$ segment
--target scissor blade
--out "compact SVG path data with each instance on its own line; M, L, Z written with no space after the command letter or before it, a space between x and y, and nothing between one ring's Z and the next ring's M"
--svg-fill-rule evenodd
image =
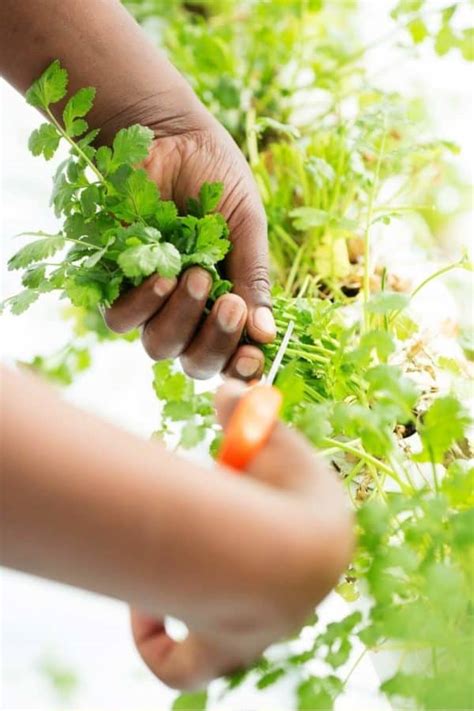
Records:
M272 385L280 367L294 329L295 323L293 320L289 321L287 329L282 340L279 348L264 383Z

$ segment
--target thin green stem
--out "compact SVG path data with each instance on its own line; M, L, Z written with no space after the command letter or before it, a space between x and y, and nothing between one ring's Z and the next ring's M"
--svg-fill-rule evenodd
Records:
M103 248L103 246L99 246L83 240L79 240L68 236L62 233L56 233L54 234L41 231L35 232L23 232L18 234L17 236L29 236L52 237L62 237L66 240L85 246L92 248L99 251ZM51 266L63 266L60 264L51 264Z
M105 184L106 181L105 178L95 165L78 145L67 133L51 111L48 109L46 109L46 113L61 135L71 146L76 152L85 162L91 169L102 183Z
M300 247L295 257L286 282L285 289L285 295L289 296L294 283L304 250L304 248Z
M312 361L323 364L327 364L330 362L328 357L314 353L309 353L301 349L292 346L288 346L286 353L291 356L300 357Z
M431 446L430 449L430 459L433 477L433 481L436 493L439 493L439 483L437 471L436 466L436 464Z
M300 298L302 298L306 292L307 289L309 285L310 279L309 275L306 275L306 276L303 282L297 295Z
M385 151L386 136L387 132L386 125L386 115L384 115L384 126L382 136L380 149L378 155L373 185L369 195L366 226L364 236L364 262L363 285L363 330L366 331L371 327L369 322L370 316L367 307L368 302L370 298L370 276L371 272L370 253L370 236L373 218L374 204L379 184L381 166Z
M357 464L353 467L349 474L344 478L344 485L346 486L350 484L351 484L354 479L359 473L365 465L365 461L362 459L360 459Z
M63 235L64 239L71 242L75 243L79 245L88 247L93 249L97 251L103 250L103 246L98 246L91 243L83 240L79 240L65 235Z
M391 455L388 458L390 465L394 471L397 471L397 475L399 475L400 467L401 467L403 475L404 475L412 491L416 489L416 488L409 472L404 466L397 461L395 456Z
M343 681L343 689L347 684L347 683L355 670L369 650L369 648L365 647L357 658L353 665L346 676Z
M412 299L429 283L440 276L453 270L457 268L463 268L464 259L462 259L457 262L449 265L443 268L432 274L421 282L414 290L409 297Z
M250 165L254 168L260 161L258 150L257 135L255 128L255 118L256 114L255 110L252 106L247 112L246 117L246 142Z
M393 469L372 455L347 443L331 438L325 438L323 443L328 446L337 448L369 463L376 467L377 469L391 477L400 487L406 494L408 491L406 485L401 480Z
M463 258L456 262L446 266L438 270L430 275L426 278L414 289L410 295L410 301L427 285L434 280L443 275L458 268L466 268L467 264L466 260ZM403 309L399 309L390 317L390 323L393 324Z
M435 210L434 206L426 205L417 205L417 204L401 206L392 206L388 203L387 205L382 205L374 208L374 213L385 212L391 212L389 213L398 212L403 213L418 210Z
M383 488L382 483L378 475L377 468L376 466L369 463L367 463L368 469L375 485L375 490L380 497L380 498L385 499L387 498L387 495Z

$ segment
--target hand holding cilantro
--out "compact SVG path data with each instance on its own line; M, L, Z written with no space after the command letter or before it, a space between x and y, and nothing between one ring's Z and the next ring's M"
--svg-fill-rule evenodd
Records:
M226 131L214 120L171 64L156 50L118 2L89 0L72 4L49 0L39 3L19 3L7 0L1 6L1 69L8 80L24 92L54 57L60 57L69 72L69 80L58 64L50 66L42 91L29 91L29 101L59 123L67 138L81 148L72 152L72 159L58 170L53 201L57 214L66 216L66 234L42 237L41 253L18 267L40 264L73 238L81 242L71 256L76 259L89 241L88 275L55 273L45 285L41 266L30 271L25 290L11 306L18 312L28 307L40 289L63 288L74 304L115 303L105 316L110 327L121 332L140 326L145 349L155 359L181 356L185 371L196 377L208 377L222 370L245 379L260 375L264 357L254 345L239 345L244 328L255 343L268 343L275 336L268 286L266 223L258 192L244 158ZM48 158L54 154L62 134L57 125L45 124L33 135L31 150ZM223 275L233 283L234 294L225 294L225 282L217 283L212 268L224 257L227 234L223 220L207 213L218 208L229 225L232 248L226 257ZM91 270L118 252L115 262L124 278L114 272L107 279L102 270L91 280ZM173 245L190 259L179 260L165 231L175 232L175 221L179 220L180 242ZM110 207L116 220L122 220L123 230L117 235L110 232ZM93 164L96 179L86 186L87 162ZM206 319L206 304L211 291L216 301ZM86 234L83 222L94 223L95 234ZM193 197L187 217L183 217L188 199ZM115 190L115 205L105 204ZM100 236L105 234L114 239L108 245ZM64 108L67 90L73 95ZM223 196L214 183L224 184ZM135 168L143 160L143 169Z

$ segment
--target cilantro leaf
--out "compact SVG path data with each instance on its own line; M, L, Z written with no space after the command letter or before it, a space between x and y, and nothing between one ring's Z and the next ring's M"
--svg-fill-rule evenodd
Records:
M223 260L229 250L231 245L227 237L227 233L222 218L218 215L208 215L197 222L197 234L192 253L183 258L184 265L198 264L208 268Z
M215 276L212 289L209 297L211 300L215 300L224 294L229 293L232 289L233 285L231 281L225 279L221 279L219 276Z
M138 245L127 249L120 254L118 258L118 263L125 275L130 278L141 277L145 277L157 271L162 276L170 278L177 275L181 268L181 257L177 249L171 243L158 243L154 244Z
M216 209L222 197L224 188L223 183L218 182L212 183L204 182L201 187L199 193L199 197L202 211L204 215L209 213Z
M257 689L264 689L274 684L285 674L285 670L282 668L276 668L262 676L257 683Z
M28 147L32 154L35 156L43 155L46 160L50 160L54 155L59 145L61 138L61 136L57 129L51 123L44 123L39 128L34 130L31 135L28 142Z
M30 268L23 274L22 279L22 284L26 287L33 289L38 289L45 278L46 266L41 264Z
M79 89L68 101L63 112L63 119L67 133L72 137L80 135L87 130L87 123L79 119L85 116L92 108L96 92L95 88L89 87Z
M185 421L192 417L196 414L194 404L192 401L186 400L167 400L163 409L163 417L175 421Z
M287 418L291 419L292 411L295 405L298 405L304 399L305 387L305 382L303 377L298 371L296 361L292 361L280 369L276 381L276 385L283 395L283 415L285 419Z
M178 215L177 207L173 201L160 201L154 216L154 218L161 232L165 233L170 230L175 226Z
M209 183L205 182L201 186L198 199L193 198L189 198L187 205L189 213L197 217L203 217L217 208L222 196L224 187L222 183Z
M206 428L204 425L200 425L193 422L187 422L181 431L180 444L184 449L191 449L197 446L205 438L206 432Z
M63 235L51 235L27 244L23 247L12 257L8 260L8 270L14 270L27 267L31 264L48 258L64 247L65 241Z
M54 60L50 65L38 79L37 79L26 93L26 100L29 104L38 108L47 110L51 104L55 103L64 98L67 92L68 78L68 74L66 70L61 67L59 60Z
M179 695L175 700L172 707L172 711L205 711L207 704L207 691L199 691L197 692L186 692Z
M157 211L159 203L159 193L156 184L151 180L143 169L133 171L124 178L120 174L114 182L117 189L118 199L114 199L112 206L113 212L118 218L128 221L132 221L149 218Z
M319 710L330 711L334 706L334 701L337 695L342 691L343 685L341 680L332 675L325 677L311 677L300 684L297 690L298 706L298 711L315 711Z
M154 377L153 382L153 386L157 397L162 400L175 401L189 400L194 395L194 386L193 381L188 378L182 373L173 371L172 361L166 360L153 364L153 371Z
M293 220L293 224L296 229L302 231L326 225L330 219L330 215L327 211L310 207L300 207L291 211L290 216Z
M296 421L298 427L316 447L321 445L326 437L330 436L332 432L332 427L329 416L331 407L329 403L323 403L319 404L307 404Z
M11 313L15 315L19 315L26 311L32 303L33 303L37 300L39 296L39 292L35 290L27 288L18 294L8 299L8 304L10 308Z
M369 385L368 393L370 397L374 398L379 404L383 405L389 421L391 415L392 417L399 418L402 422L412 418L412 410L418 397L418 390L411 380L402 376L399 368L385 364L381 364L370 369L366 372L365 377Z
M103 175L107 176L112 168L112 150L107 146L100 146L97 151L95 158L96 158L96 163L99 170Z
M393 311L403 310L409 304L409 297L403 293L393 292L386 292L384 291L374 296L367 305L367 310L372 313L381 314L387 314Z
M89 282L78 282L73 278L66 280L65 287L65 292L73 305L78 307L89 308L97 306L103 299L102 289L98 283L92 280Z
M110 168L110 172L112 172L122 165L132 165L143 161L147 156L152 143L154 134L149 128L137 124L120 130L114 138L112 147L113 153Z
M466 429L471 422L462 404L454 396L446 396L436 400L427 411L423 420L420 433L423 445L423 451L415 457L419 461L431 461L437 463L442 462L445 454L455 443L464 437Z

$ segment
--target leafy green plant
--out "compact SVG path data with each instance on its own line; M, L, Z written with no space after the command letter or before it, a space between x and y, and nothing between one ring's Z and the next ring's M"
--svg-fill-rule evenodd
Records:
M289 679L295 683L296 709L330 709L344 691L361 657L354 657L356 644L365 646L361 655L389 650L398 656L398 671L380 685L397 708L472 708L473 568L473 466L465 399L472 349L464 337L464 352L448 358L432 352L411 311L412 300L432 281L450 270L471 268L464 256L407 285L373 254L374 235L395 221L408 227L414 219L427 231L442 219L435 208L437 192L454 177L450 159L458 150L454 144L427 136L419 103L380 88L363 62L370 48L358 43L353 2L327 3L317 0L266 3L220 0L210 3L152 0L127 2L140 20L159 19L161 41L207 105L229 129L249 159L266 208L274 279L275 315L280 335L291 318L297 325L276 383L284 395L283 419L302 432L340 473L357 514L358 550L337 591L351 606L346 616L323 627L315 617L295 646L291 641L226 682L229 692L246 680L260 690ZM41 127L29 143L32 150L50 158L62 137L71 144L71 156L58 172L53 203L66 220L61 234L42 239L14 263L24 270L25 293L11 300L12 311L20 311L41 292L59 287L75 305L68 315L75 319L75 340L60 353L31 365L65 384L86 365L88 348L109 337L97 308L156 268L154 249L177 250L175 270L183 269L198 250L182 241L190 219L197 233L211 217L223 257L226 228L217 215L201 216L214 189L204 188L200 206L191 202L191 216L178 217L172 204L163 202L136 163L144 158L150 138L145 128L132 127L109 149L96 149L83 121L94 92L84 89L63 118L65 124ZM220 440L209 393L203 393L170 362L153 367L153 388L164 409L156 435L183 448L208 445L215 451ZM434 11L422 0L401 1L394 7L391 39L432 44L440 56L451 50L471 60L472 30L455 24L462 2ZM53 84L38 82L28 97L46 110L66 88L65 76L56 64ZM203 709L207 703L206 693L180 695L173 707ZM63 260L42 272L44 262L69 241L68 235L78 240ZM143 215L132 214L124 186L137 184ZM320 107L308 117L297 109L317 89ZM114 293L106 293L95 268L118 279ZM312 660L324 662L325 672L315 675ZM278 341L265 348L268 363L278 347ZM223 289L213 265L202 261ZM167 230L163 221L173 215L173 229ZM80 235L69 232L81 219Z
M89 129L85 117L92 107L96 89L84 87L67 100L60 123L54 116L50 107L67 96L68 72L55 60L29 90L26 97L28 102L46 113L51 122L42 125L32 133L28 144L32 153L51 160L63 139L70 147L69 157L61 162L55 173L51 202L57 217L63 218L63 228L56 234L37 232L27 234L38 238L22 247L8 262L9 269L22 270L23 291L5 301L14 315L22 313L43 293L60 289L75 307L92 309L100 305L109 306L127 286L137 285L146 277L158 271L162 276L173 277L190 265L199 264L208 270L214 278L214 293L228 289L227 282L220 279L215 265L222 260L230 247L227 225L222 217L214 212L222 193L222 184L203 183L198 198L189 198L188 215L180 216L174 202L160 200L158 188L143 168L135 167L147 157L153 138L152 131L140 125L134 125L117 133L111 146L92 147L100 131ZM54 263L53 258L67 246L68 250L61 260Z

